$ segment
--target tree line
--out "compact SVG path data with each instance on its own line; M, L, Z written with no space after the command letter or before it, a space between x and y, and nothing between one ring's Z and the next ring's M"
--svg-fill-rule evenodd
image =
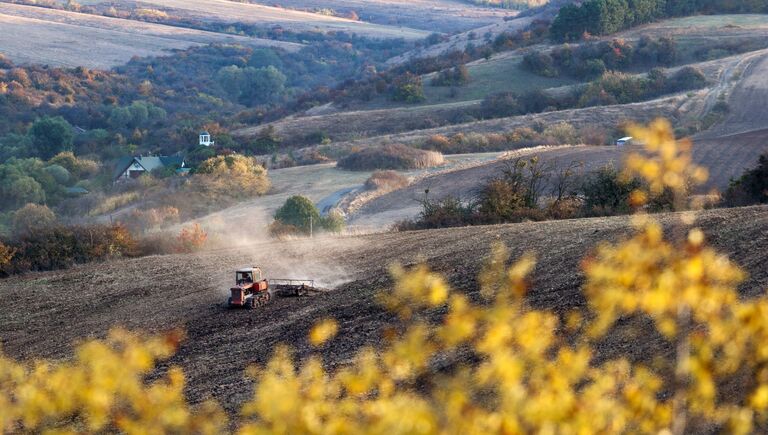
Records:
M762 0L739 1L723 0L588 0L579 4L570 4L561 8L550 28L550 35L556 41L573 41L581 39L585 35L608 35L628 28L666 18L699 14L734 13L763 13L768 11L768 1Z

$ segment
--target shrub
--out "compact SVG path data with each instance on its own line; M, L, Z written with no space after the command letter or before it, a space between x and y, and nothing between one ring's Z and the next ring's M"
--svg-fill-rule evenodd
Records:
M640 183L637 179L626 180L622 178L617 170L612 166L604 166L597 171L588 175L582 187L585 199L584 201L585 213L592 216L622 214L627 213L631 210L630 197L631 193L640 187Z
M0 273L7 274L7 271L15 254L16 254L16 250L12 247L7 245L0 241Z
M425 100L422 81L420 76L407 72L406 73L395 78L390 88L390 96L393 101L399 101L409 103L417 103Z
M345 169L363 171L367 170L386 169L412 169L434 167L444 163L444 158L440 152L421 150L400 144L393 144L376 147L369 147L353 153L343 158L338 161L338 167Z
M322 217L320 223L322 228L327 231L334 233L341 233L345 229L346 225L345 217L341 211L337 209L334 209L328 212L326 216Z
M271 186L266 169L253 157L249 157L238 154L232 154L224 156L217 156L206 160L200 164L195 173L188 182L184 184L183 189L192 193L200 192L211 198L219 196L227 198L249 198L265 194Z
M136 243L126 228L118 224L114 225L65 226L59 225L43 228L21 235L14 244L17 251L10 267L13 272L49 270L66 268L76 264L106 259L106 258L137 255Z
M731 181L730 185L724 196L724 204L731 206L736 206L763 203L768 203L768 154L764 154L759 157L758 164L755 168L747 170L739 179Z
M182 253L189 253L199 251L207 243L208 235L198 223L195 223L182 229L177 237L177 252Z
M489 118L502 117L508 117L518 115L525 113L525 108L519 101L517 95L511 92L502 92L488 95L483 100L481 104L481 111L484 116Z
M549 54L538 51L533 51L524 55L522 64L525 69L539 75L546 77L555 77L559 75L559 72L555 66L552 58Z
M677 92L703 88L707 83L706 77L699 67L686 66L674 74L670 79L667 89L668 92Z
M303 196L296 195L289 198L286 201L275 213L274 219L284 225L295 227L301 233L308 234L321 226L320 214L313 202L309 199ZM288 229L281 226L280 231Z
M464 86L469 82L470 78L468 68L464 65L460 65L453 68L444 70L440 72L431 80L430 84L433 86Z
M68 185L71 179L70 172L65 168L59 165L51 165L44 168L44 169L55 181L57 183L61 185Z
M65 168L76 179L88 178L97 174L100 168L98 163L95 161L86 159L78 158L71 152L66 151L58 154L51 158L48 162L51 165L58 165Z
M579 135L575 128L570 124L566 122L562 122L560 123L548 126L542 133L542 135L545 139L547 141L554 144L575 144L579 142Z
M439 134L437 135L433 135L428 138L423 147L426 149L437 151L442 153L446 153L451 152L451 140L444 136Z
M385 170L383 171L376 171L366 180L365 185L366 190L385 191L390 191L406 187L409 183L408 178L392 170Z
M275 219L269 226L268 231L271 237L279 238L298 235L304 233L301 229L295 226L291 225L285 224Z
M476 208L474 204L462 202L460 199L453 197L448 197L433 201L428 199L422 202L422 210L415 221L403 221L395 224L395 229L401 231L434 228L443 228L463 226L475 223L476 213Z
M13 213L12 222L12 227L14 235L19 236L23 236L37 231L46 229L55 225L57 221L55 214L46 205L28 204L22 208Z

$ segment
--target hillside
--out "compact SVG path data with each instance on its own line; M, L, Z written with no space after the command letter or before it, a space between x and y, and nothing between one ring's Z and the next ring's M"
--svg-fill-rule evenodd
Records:
M215 22L223 22L227 23L238 22L250 24L263 25L266 29L278 26L291 31L342 31L374 38L394 38L417 39L426 37L430 32L410 28L375 24L338 17L257 4L224 0L198 0L194 1L176 0L151 0L139 2L143 5L167 11L172 15L184 18ZM89 5L106 3L102 0L88 0L80 3Z
M538 264L534 272L530 300L534 307L564 310L585 304L579 288L582 277L578 270L581 258L601 240L615 240L629 233L629 218L621 217L370 235L335 239L319 239L288 242L261 242L235 249L222 249L199 254L153 257L77 267L67 271L31 274L0 281L0 310L7 315L0 317L0 334L4 351L14 357L64 357L70 354L72 341L88 336L103 336L110 326L119 325L151 331L163 331L173 327L184 327L189 335L171 364L181 364L187 375L187 395L195 402L211 396L233 411L250 395L251 383L243 376L246 365L266 361L277 343L289 343L297 349L299 358L307 356L310 349L305 337L313 322L328 315L337 318L341 326L340 334L323 353L330 365L344 363L362 343L374 344L390 318L373 299L375 294L390 284L386 269L394 261L408 266L424 260L435 270L445 273L454 287L470 293L477 292L475 278L492 242L500 240L509 245L514 258L529 250L538 254ZM768 287L768 237L768 206L700 212L698 220L714 246L748 271L748 280L740 287L744 295L756 295ZM312 298L281 298L259 312L225 310L221 305L232 280L232 269L248 264L259 264L272 278L284 275L313 277L334 290ZM622 350L637 355L656 343L640 340L634 348ZM677 215L664 215L662 220L669 226L679 221Z
M379 24L401 26L430 31L446 32L465 31L499 21L505 17L514 16L516 11L475 6L460 0L281 0L277 2L265 0L254 2L269 6L277 4L284 7L308 10L331 9L339 14L347 14L354 12L364 21Z
M133 56L151 56L166 55L175 49L185 49L195 45L204 45L213 43L234 44L256 47L274 47L292 51L299 50L303 45L293 43L223 34L123 19L99 16L28 6L0 3L0 25L4 28L0 35L0 51L15 63L36 63L58 66L99 68L106 69L127 63Z

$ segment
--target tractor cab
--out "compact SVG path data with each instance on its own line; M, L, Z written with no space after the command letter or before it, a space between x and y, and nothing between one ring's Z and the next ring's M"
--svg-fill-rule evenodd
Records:
M251 283L262 281L262 273L259 267L252 267L240 269L236 271L236 285L253 284Z

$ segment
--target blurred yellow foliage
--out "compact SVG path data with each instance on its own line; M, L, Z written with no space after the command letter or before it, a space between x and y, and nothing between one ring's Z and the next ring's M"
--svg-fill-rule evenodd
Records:
M90 340L78 346L72 361L56 363L40 360L25 365L0 356L0 431L5 432L21 432L89 433L103 431L139 434L178 432L220 433L226 426L225 414L215 402L206 403L194 410L188 405L183 394L184 376L180 367L171 367L163 377L147 384L144 377L155 367L155 361L172 356L181 337L179 333L147 338L119 329L113 329L105 340Z
M670 242L661 224L642 214L634 219L635 234L627 240L600 245L583 263L587 306L581 311L558 313L534 309L526 303L528 278L535 268L535 258L529 254L511 264L506 247L497 244L478 279L480 290L477 299L451 289L444 278L423 266L393 269L394 289L381 296L381 302L399 318L378 346L359 348L350 364L328 371L318 355L296 363L288 347L278 347L268 364L247 370L256 381L253 398L243 406L236 428L241 434L295 433L422 433L426 434L545 433L580 434L605 433L680 433L700 430L744 433L767 428L768 412L768 298L741 299L737 289L745 274L735 265L706 245L703 231L694 228ZM208 402L193 412L182 397L183 375L179 368L170 368L163 378L147 385L142 381L157 360L170 356L176 341L163 336L143 340L117 329L105 340L82 343L73 361L56 364L39 361L28 367L7 359L0 360L0 428L6 431L55 431L194 432L219 432L229 428L217 405ZM688 173L664 159L678 154L666 124L656 122L649 131L635 130L634 134L651 144L649 161L657 161L656 169L643 169L652 188L655 180L665 187L678 188L666 172ZM650 353L640 360L604 352L606 340L622 340L621 329L632 328L634 337L649 337L643 342ZM344 327L327 318L311 329L310 342L320 347ZM629 347L640 345L628 339L621 343Z

